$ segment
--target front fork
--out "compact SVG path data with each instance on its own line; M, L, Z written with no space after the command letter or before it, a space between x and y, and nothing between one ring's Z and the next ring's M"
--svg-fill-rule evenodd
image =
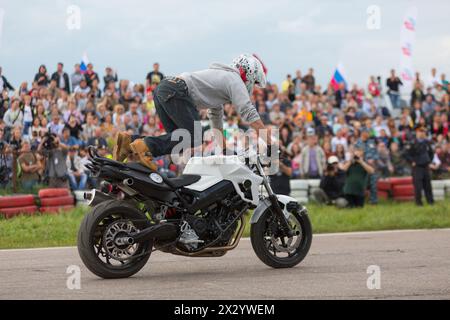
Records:
M260 174L263 178L263 183L268 193L268 198L271 203L271 207L277 216L280 223L283 236L292 237L294 233L289 224L285 216L282 208L281 208L277 197L270 185L269 180L264 171L259 158L256 164Z

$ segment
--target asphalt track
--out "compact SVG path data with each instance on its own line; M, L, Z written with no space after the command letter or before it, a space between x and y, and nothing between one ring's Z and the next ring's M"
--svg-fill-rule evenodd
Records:
M82 264L76 248L60 248L9 250L0 250L0 299L213 299L450 299L450 228L440 230L376 232L316 235L310 252L302 264L292 269L274 270L261 263L253 252L249 239L242 239L237 249L220 258L187 258L154 252L145 268L132 278L117 280L102 280L90 273ZM71 265L78 265L81 269L81 288L77 290L67 289L67 268ZM370 276L367 272L370 265L378 265L380 272L380 288L368 289L367 281Z

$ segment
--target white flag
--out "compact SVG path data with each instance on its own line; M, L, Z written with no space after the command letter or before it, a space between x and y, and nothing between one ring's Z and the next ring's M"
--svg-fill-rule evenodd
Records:
M413 57L415 40L417 19L418 11L416 7L410 7L407 11L403 20L401 28L401 34L400 38L401 42L400 55L400 76L403 83L403 88L408 94L412 91L415 78L415 73L413 65Z

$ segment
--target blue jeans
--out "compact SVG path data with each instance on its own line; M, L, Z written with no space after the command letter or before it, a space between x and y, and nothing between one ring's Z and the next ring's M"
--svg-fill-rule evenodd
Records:
M369 200L371 204L377 204L378 202L378 193L377 195L378 190L377 186L378 178L378 173L374 173L374 174L369 175L369 189L370 191Z
M388 95L390 99L391 103L394 109L395 108L400 108L400 103L399 105L400 100L400 96L399 93L389 93Z
M87 180L87 175L84 173L82 173L79 177L79 183L77 183L77 177L75 177L75 175L69 173L68 176L70 184L72 190L81 190L85 189Z
M22 181L21 182L22 188L26 191L30 191L34 188L32 187L38 183L38 180L24 180Z
M152 154L154 158L165 155L170 154L172 150L179 142L177 141L172 141L172 133L177 129L185 129L191 134L191 146L196 147L195 142L202 144L202 137L194 138L194 123L200 120L200 116L192 99L189 95L187 85L183 80L171 78L165 78L155 90L154 93L155 108L160 119L163 124L167 134L156 136L148 136L144 138L145 142Z

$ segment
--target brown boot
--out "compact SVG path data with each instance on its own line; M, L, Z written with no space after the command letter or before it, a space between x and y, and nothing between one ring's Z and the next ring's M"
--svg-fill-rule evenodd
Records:
M149 168L153 171L157 171L157 167L158 168L156 164L152 162L153 157L148 147L144 141L143 139L138 139L131 143L130 146L132 152L137 158L141 164Z
M116 137L116 139L113 151L113 160L117 161L122 162L126 159L131 152L130 146L131 142L131 135L126 132L119 132Z

